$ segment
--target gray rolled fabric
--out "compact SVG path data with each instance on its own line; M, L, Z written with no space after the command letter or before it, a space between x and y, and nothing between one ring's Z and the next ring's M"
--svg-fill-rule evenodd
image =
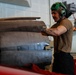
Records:
M40 64L44 63L48 64L49 62L51 65L52 54L51 50L45 50L37 51L39 50L34 50L30 51L32 50L28 51L29 50L25 51L1 51L1 63L2 65L13 66L20 66L18 67L23 66L27 64L39 64L42 63Z

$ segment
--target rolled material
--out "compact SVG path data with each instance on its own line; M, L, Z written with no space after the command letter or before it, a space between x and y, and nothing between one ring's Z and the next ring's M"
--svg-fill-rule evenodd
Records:
M40 51L36 50L30 51L26 50L28 51L2 51L1 54L1 63L2 65L13 66L20 66L18 67L23 66L26 64L33 64L31 63L36 64L41 64L39 63L43 64L41 63L45 64L43 63L49 64L47 63L51 64L52 54L51 50L49 51L42 50Z
M51 51L45 51L44 48L45 45L49 44L49 41L48 36L44 36L41 32L45 29L46 26L44 22L43 21L25 20L7 20L5 21L0 21L0 52L1 50L0 55L0 64L10 66L24 66L26 64L33 64L31 63L35 64L33 63L38 64L42 64L47 63L44 65L49 64L51 63L52 54Z
M46 27L45 23L43 21L39 21L25 20L13 20L9 21L11 20L8 20L4 21L0 21L0 32L7 31L21 31L34 32L39 32L43 31Z
M43 36L41 33L33 32L0 32L0 46L1 48L10 47L23 46L30 45L28 44L33 44L37 43L39 45L40 42L41 44L44 43L49 43L49 40L47 36Z
M23 50L21 51L28 50L45 50L45 46L48 46L49 44L45 42L41 42L37 43L33 43L22 45L18 46L17 47L15 43L15 46L5 47L1 47L0 50L3 51L12 51L10 50L17 51L21 50L19 51Z

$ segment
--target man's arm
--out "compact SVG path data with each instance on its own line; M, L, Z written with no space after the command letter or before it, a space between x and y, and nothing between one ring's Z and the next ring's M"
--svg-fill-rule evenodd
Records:
M66 32L68 30L63 26L61 25L56 28L50 28L46 29L46 31L45 32L49 35L54 36L58 36Z

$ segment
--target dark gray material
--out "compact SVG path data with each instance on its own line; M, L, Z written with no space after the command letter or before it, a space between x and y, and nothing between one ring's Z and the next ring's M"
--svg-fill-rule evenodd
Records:
M51 63L52 56L51 49L50 51L40 50L42 51L34 50L32 51L2 51L1 54L1 64L5 65L14 66L24 66L25 64L29 64L33 63L35 64L44 63L48 63L46 64Z
M76 4L73 3L67 4L67 1L65 1L63 2L66 7L66 17L69 18L72 14L76 13Z

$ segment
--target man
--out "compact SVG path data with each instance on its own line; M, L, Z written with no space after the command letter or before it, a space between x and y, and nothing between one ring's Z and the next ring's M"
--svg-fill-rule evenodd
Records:
M44 31L48 34L46 35L50 35L54 37L54 59L52 71L58 73L66 74L73 75L74 75L74 63L73 58L70 54L72 42L72 39L73 27L72 23L66 18L66 8L64 4L60 2L57 2L53 4L51 8L52 16L54 20L56 23L57 24L55 24L50 28L46 29L46 31Z

